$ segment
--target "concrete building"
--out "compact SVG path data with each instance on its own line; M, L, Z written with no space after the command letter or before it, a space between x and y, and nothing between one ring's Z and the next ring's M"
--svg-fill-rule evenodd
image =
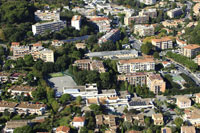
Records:
M138 110L152 108L150 109L154 108L154 105L151 99L147 98L146 99L138 97L134 98L132 98L130 102L128 104L128 110L135 109L137 109Z
M147 77L147 86L150 90L151 91L155 93L156 94L158 94L160 92L165 92L166 86L166 84L163 79L159 74L149 74Z
M147 73L143 72L137 72L135 73L128 73L124 75L118 75L118 76L117 80L120 81L127 81L129 84L137 86L141 86L146 85L146 83Z
M108 17L98 17L100 16L96 17L98 16L94 16L90 18L90 20L97 28L99 32L109 32L111 29L110 21Z
M197 133L194 126L181 126L181 133Z
M54 133L70 133L70 128L66 126L60 126L56 128L56 132Z
M176 103L178 107L182 109L191 107L191 100L185 96L179 96L177 99Z
M152 46L153 44L156 48L164 50L165 49L169 49L173 48L173 43L172 39L171 39L168 37L164 37L160 39L152 39L151 43L152 41Z
M7 121L4 129L3 130L4 133L13 133L16 128L18 128L26 126L30 124L32 122L29 120L9 120L11 121Z
M160 126L164 124L163 115L160 113L156 114L152 114L152 118L154 122L154 125L159 125Z
M152 5L156 3L156 0L139 0L140 3L144 3L146 5Z
M148 26L142 25L135 25L134 28L134 34L136 34L142 37L145 36L153 36L154 34L154 27L152 25Z
M155 9L141 9L143 10L139 12L139 16L147 16L151 18L156 18L157 16L157 10Z
M149 16L144 15L140 16L141 15L137 16L126 16L124 19L125 26L126 24L127 26L131 24L133 22L135 24L147 24L149 21Z
M47 49L43 49L45 50L39 51L39 58L45 62L54 62L54 54L53 50Z
M185 121L190 125L192 125L196 127L200 126L200 110L198 109L192 109L194 110L187 109L189 110L185 110L183 116L182 117L184 121Z
M71 22L71 26L75 28L76 30L80 30L81 28L81 16L75 15L74 17L73 15Z
M48 21L57 20L55 21L60 20L60 11L58 10L51 11L49 10L40 11L42 10L38 10L34 13L35 15L35 20L38 21Z
M155 70L155 62L153 58L145 58L143 59L134 59L124 60L120 60L117 64L117 68L119 73L133 73L137 71L146 71Z
M200 3L196 3L193 7L193 9L194 15L199 16L200 14Z
M177 8L167 11L167 15L171 18L175 18L181 16L183 13L182 8Z
M0 101L0 112L4 112L6 110L9 112L16 112L16 109L17 103L13 102L5 101Z
M95 60L87 59L83 59L81 60L76 60L73 65L78 67L79 69L84 70L95 70L99 72L100 73L106 72L106 70L103 64L103 61Z
M77 127L75 128L79 128L84 127L85 123L85 117L74 117L72 121L72 126Z
M32 24L32 29L33 35L43 34L48 30L50 30L52 32L59 31L65 27L66 27L66 23L65 21L57 20L59 21L55 21L43 23L37 23L33 25Z
M120 40L120 30L118 29L112 29L111 31L107 33L98 40L98 43L101 44L106 42L110 40L110 41L115 42L119 40Z
M200 46L196 44L189 44L191 45L187 45L182 48L182 54L187 57L192 58L197 55L197 54L200 50Z
M107 51L97 52L93 52L86 54L85 55L85 56L90 58L97 57L105 59L125 59L134 58L138 57L138 53L139 55L138 51L134 50L119 50L117 51Z

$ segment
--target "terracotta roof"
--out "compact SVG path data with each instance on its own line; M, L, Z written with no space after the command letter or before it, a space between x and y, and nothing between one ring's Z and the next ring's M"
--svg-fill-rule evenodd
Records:
M188 45L182 48L187 49L193 49L200 48L200 46L196 44L192 44Z
M177 100L181 102L191 102L191 100L185 96L179 96L178 98L177 96Z
M169 64L171 63L167 61L163 61L162 64L166 64L164 65Z
M32 45L35 47L42 46L42 44L40 43L36 43Z
M196 58L200 58L200 55L197 55Z
M96 98L88 98L87 100L88 104L97 104L98 103L98 99Z
M80 59L82 60L77 60L76 59L75 64L78 63L89 63L93 61L90 59Z
M200 93L198 93L197 92L196 97L200 97Z
M154 119L163 118L163 115L160 113L156 114L152 114L152 117L156 118Z
M13 108L17 106L17 103L13 102L5 101L0 101L0 107L6 107Z
M46 106L45 104L34 104L26 102L22 102L16 107L19 108L26 108L35 109L39 109L43 107L47 107Z
M56 132L60 132L61 131L67 133L70 131L70 128L65 126L61 126L57 128L56 131Z
M72 21L76 21L81 19L81 16L77 15L75 15L74 17L73 15Z
M73 122L84 122L85 121L85 117L74 117L73 120Z
M186 133L196 133L195 127L193 126L182 126L181 128L181 132Z
M12 41L11 46L19 46L21 44L18 42L13 42Z
M22 73L14 73L10 76L13 77L26 76L26 74Z
M95 18L90 18L90 21L102 21L109 20L109 18L105 17L93 17Z
M6 124L6 128L10 128L14 129L20 127L26 126L30 121L28 120L10 120L12 121L8 121Z
M141 131L131 130L132 131L128 131L128 133L143 133Z
M150 80L163 80L161 76L159 75L161 74L150 74L149 77Z
M160 42L171 41L173 40L168 37L164 37L160 39L152 39L152 42Z
M136 63L143 63L150 62L154 62L154 59L152 58L146 58L142 59L134 59L124 60L120 60L119 63L122 64Z

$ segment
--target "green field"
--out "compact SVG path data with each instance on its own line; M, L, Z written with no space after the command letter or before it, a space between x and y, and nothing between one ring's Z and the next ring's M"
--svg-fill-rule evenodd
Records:
M52 73L49 75L53 78L54 77L60 77L65 75L61 72L57 72L59 73Z

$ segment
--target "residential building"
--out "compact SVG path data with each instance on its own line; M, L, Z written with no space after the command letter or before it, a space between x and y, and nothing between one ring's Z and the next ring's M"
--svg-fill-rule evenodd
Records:
M167 127L163 127L162 129L161 127L161 133L172 133L172 132L171 128Z
M191 107L191 100L185 96L180 96L178 98L177 96L177 100L176 103L179 108L187 108Z
M0 83L4 83L8 81L9 80L9 76L12 74L5 72L0 72Z
M81 28L81 16L77 15L75 15L74 17L73 15L71 22L71 26L75 28L76 30L80 30Z
M13 133L16 128L18 128L29 125L31 122L28 120L9 120L11 121L7 121L4 129L2 130L6 133Z
M84 70L95 70L99 72L100 73L102 73L106 71L106 70L104 66L102 61L96 60L86 59L82 59L80 60L76 60L73 65L78 67L79 69Z
M173 48L173 42L171 38L167 37L164 37L160 39L152 39L152 46L153 44L156 48L164 50L165 49L169 49Z
M200 103L200 93L197 93L196 96L195 102L198 103Z
M17 103L13 102L5 101L0 101L0 112L5 112L3 111L8 110L8 112L15 112L16 110Z
M193 7L193 9L194 15L199 16L200 14L200 3L196 3Z
M181 133L197 133L194 126L181 126Z
M200 67L200 55L198 55L194 58L194 62L198 64Z
M27 86L21 86L13 85L15 86L10 86L12 87L8 88L8 92L10 92L12 96L22 95L23 93L24 96L28 96L32 97L32 92L36 90L36 88L35 87Z
M11 44L10 51L13 51L13 48L21 46L20 45L20 43L18 42L12 42Z
M55 133L70 133L70 128L66 126L61 126L57 127L57 128Z
M147 86L150 90L151 91L155 93L156 94L160 93L158 92L163 92L164 93L166 88L166 84L162 77L161 78L160 74L149 74L147 77Z
M155 62L153 58L145 58L143 59L135 59L123 60L119 60L119 62L117 64L117 68L119 73L133 73L137 71L147 71L154 70L155 68Z
M28 46L20 46L12 48L13 53L13 57L17 58L21 57L25 57L23 56L29 54L30 50L30 47Z
M141 15L137 16L126 16L124 19L125 26L126 24L127 26L131 24L133 22L135 24L145 24L149 22L149 16L145 15L139 16Z
M75 128L79 128L84 127L85 123L85 117L74 117L72 121L72 126L77 127Z
M167 11L167 15L171 18L175 18L181 16L183 13L182 8L177 8Z
M60 11L58 10L51 11L47 10L41 11L42 10L38 10L34 13L35 15L35 20L38 21L49 21L56 20L60 20Z
M142 37L145 36L153 36L154 34L154 27L152 25L148 26L142 25L135 25L134 28L134 34L137 34Z
M163 61L162 64L164 68L172 66L171 65L171 63L167 61Z
M157 18L157 10L155 9L141 9L143 10L139 12L139 16L145 16L145 15L151 18Z
M184 121L185 121L190 125L192 125L196 127L200 126L200 110L198 109L195 109L191 110L185 110L183 116L182 117Z
M117 129L116 116L112 115L96 115L95 119L96 117L96 124L97 128L101 127L103 125L108 125L111 131L115 131Z
M32 29L33 35L43 34L48 30L50 30L52 32L59 31L65 27L66 27L66 22L64 21L59 20L57 21L48 22L42 23L37 23L33 25L32 24Z
M156 0L139 0L140 3L144 3L146 5L152 5L156 3Z
M22 114L35 114L40 115L44 114L44 113L46 109L46 105L44 104L35 104L26 102L23 102L19 103L16 107L16 109L17 113Z
M137 86L141 86L146 85L146 83L147 73L143 72L136 72L134 73L129 73L122 75L118 75L118 76L117 80L120 81L127 81L129 84Z
M84 43L76 43L75 45L77 49L85 49L86 48L86 44Z
M154 125L159 125L159 126L164 124L163 115L160 113L156 113L158 114L152 114L152 118L154 122Z
M134 98L132 98L130 102L129 100L128 106L128 110L134 109L141 110L141 109L154 108L154 105L151 99L146 98L146 99L138 97Z
M108 17L104 17L94 16L90 18L90 21L95 25L99 32L109 32L111 29L110 21Z
M177 19L179 20L166 20L162 22L162 25L167 28L177 28L179 24L180 25L183 24L183 20L181 19Z
M12 83L17 82L20 77L23 78L27 77L26 76L26 74L24 73L12 73L9 77L9 79Z
M197 55L197 54L200 50L200 46L196 44L189 44L191 45L187 45L182 48L182 54L187 57L191 58Z
M138 126L146 126L145 122L144 121L144 114L136 114L138 115L133 115L132 117L134 121L136 121Z
M65 43L62 41L57 40L53 40L51 45L56 47L61 46Z
M180 47L182 48L183 47L187 45L186 41L183 41L178 38L176 38L176 44Z
M54 62L54 54L53 50L48 49L44 49L40 51L39 52L39 58L45 62Z
M106 42L110 40L110 41L115 42L119 40L120 38L120 30L118 29L112 29L111 31L107 33L98 40L98 43L101 44Z
M138 51L134 50L119 50L115 51L109 51L95 52L91 52L87 54L85 54L85 56L90 58L97 57L105 59L124 59L135 58L139 56L139 55Z

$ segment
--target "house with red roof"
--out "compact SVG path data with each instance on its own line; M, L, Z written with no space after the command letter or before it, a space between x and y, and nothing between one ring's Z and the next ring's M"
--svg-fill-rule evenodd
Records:
M70 132L70 128L65 126L60 126L56 129L56 133L69 133Z
M85 117L74 117L72 122L72 126L73 126L77 128L83 127L85 124Z

